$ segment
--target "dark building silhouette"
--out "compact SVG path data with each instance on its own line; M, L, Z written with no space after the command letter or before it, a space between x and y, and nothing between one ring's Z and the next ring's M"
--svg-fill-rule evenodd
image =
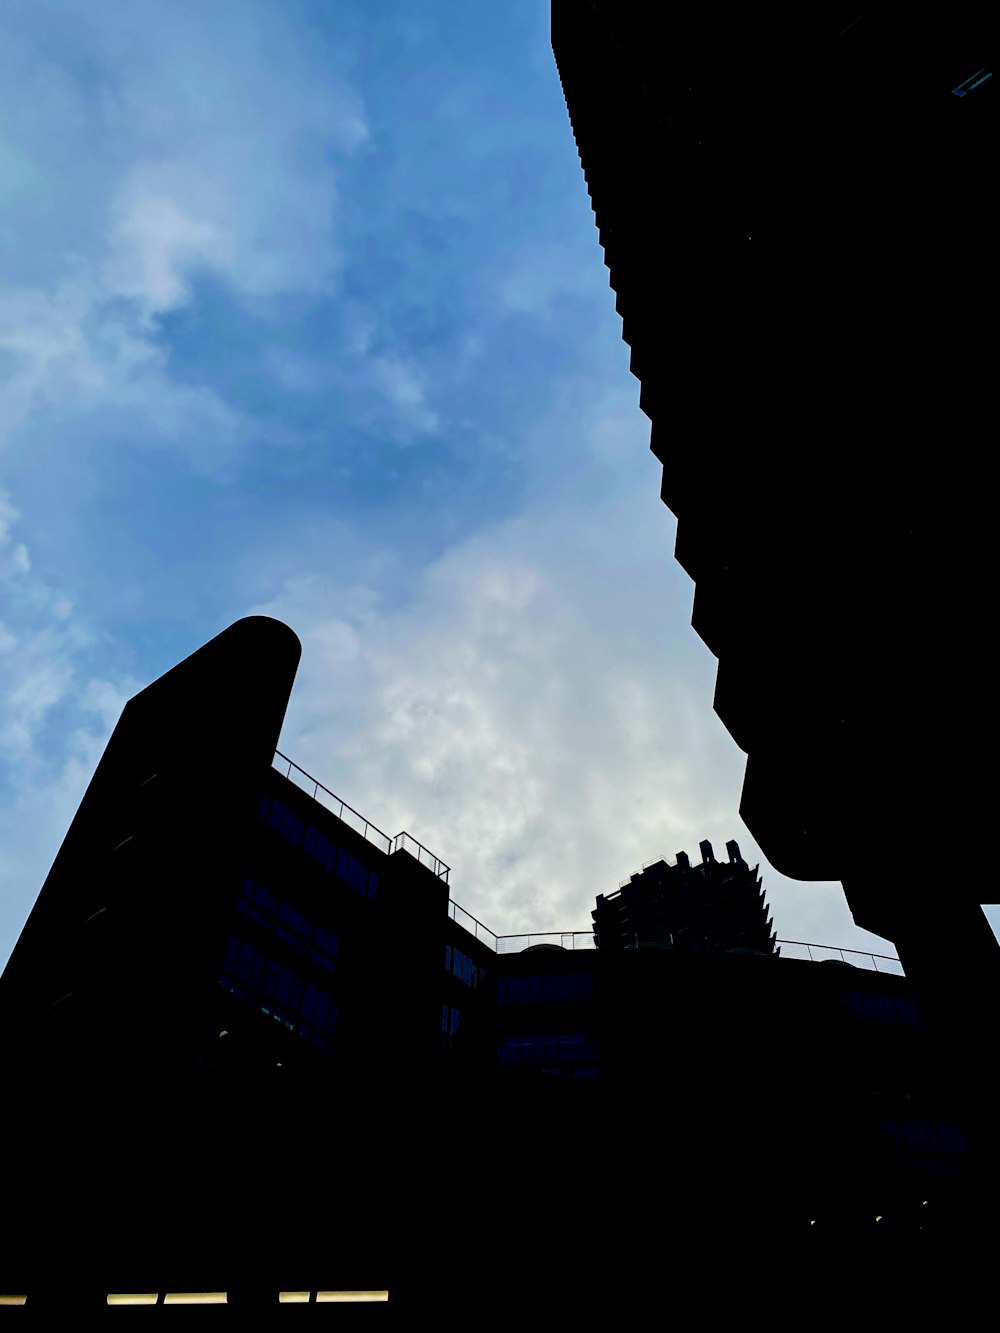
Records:
M985 423L987 370L978 320L955 318L965 292L981 289L993 247L984 209L959 204L989 154L988 113L992 100L981 5L821 4L793 13L785 7L552 0L553 48L644 410L652 421L651 447L663 464L663 499L678 518L676 557L696 582L693 625L719 659L716 709L748 757L742 812L772 865L796 879L843 879L858 924L914 949L928 908L937 923L940 897L893 873L883 838L988 826L970 739L981 734L990 650L979 606L988 562L986 500L976 482L976 434ZM949 893L949 912L967 947L982 951L989 931L976 904L989 888L964 882ZM920 462L945 439L956 441L946 467Z
M771 865L795 879L841 879L856 923L894 942L929 1016L955 1053L954 1073L983 1117L977 1142L996 1181L990 1060L998 1016L998 945L979 904L998 901L993 880L965 869L969 834L991 828L993 813L981 761L996 745L991 723L992 628L983 610L992 595L992 495L979 442L989 432L991 375L977 305L994 280L993 228L972 187L992 153L992 79L983 4L824 3L803 7L552 0L553 49L643 409L652 422L651 449L663 465L662 497L677 519L676 557L695 582L692 625L719 660L714 708L748 758L740 811ZM948 871L934 845L957 849Z
M653 943L700 951L715 951L739 948L770 954L775 951L775 940L757 866L751 871L733 840L726 843L728 862L717 863L710 841L701 842L702 863L692 867L686 852L679 852L672 867L662 858L649 864L621 884L617 892L606 896L599 893L593 915L595 938L599 948L624 948Z
M274 750L300 650L294 634L276 621L252 617L233 626L128 702L0 982L0 1030L7 1083L8 1161L0 1297L24 1298L40 1318L133 1303L223 1300L262 1319L337 1301L341 1317L411 1325L447 1297L464 1310L488 1293L493 1312L638 1314L649 1306L664 1253L701 1283L724 1252L730 1276L757 1271L739 1236L765 1227L798 1277L828 1273L845 1242L860 1262L888 1245L901 1272L918 1261L926 1229L949 1244L968 1193L967 1107L949 1084L947 1057L904 977L766 954L735 929L722 950L671 947L652 926L636 947L595 947L592 933L499 938L449 898L448 866L408 834L386 835ZM610 1217L629 1230L628 1289L619 1266L580 1267ZM730 843L730 861L717 867L702 844L719 923L726 868L759 898L756 878Z

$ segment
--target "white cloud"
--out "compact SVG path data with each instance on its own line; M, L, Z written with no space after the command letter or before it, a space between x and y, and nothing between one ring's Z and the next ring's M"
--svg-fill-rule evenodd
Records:
M30 569L30 557L26 545L22 542L15 540L11 530L18 516L4 493L0 490L0 585L13 576L27 573Z
M198 266L224 268L232 259L232 239L210 223L187 215L170 197L158 193L133 179L116 205L116 218L111 227L108 257L102 267L103 286L106 294L136 300L147 314L162 313L187 302L189 294L186 274Z
M127 701L141 686L137 681L122 681L116 684L102 679L93 678L87 681L80 694L80 708L83 713L93 715L99 719L101 725L110 734L116 724Z
M0 350L7 355L8 373L0 389L0 441L9 437L34 411L72 400L88 405L106 389L107 375L99 364L82 327L90 306L89 296L82 284L65 282L52 291L7 289L0 300Z
M107 739L107 732L80 727L65 735L57 762L23 764L18 771L18 781L13 800L0 804L0 968L4 965L93 774Z
M508 310L539 317L550 315L558 303L575 294L591 297L595 290L606 288L607 278L602 266L595 234L593 265L579 265L577 251L569 246L549 243L523 246L493 281L499 303Z
M0 577L6 619L0 626L0 789L4 789L0 805L0 927L0 958L3 954L3 937L19 928L43 879L62 834L134 682L124 679L113 685L94 672L92 662L95 634L74 612L69 598L30 571L26 565ZM0 549L15 543L18 516L0 491ZM53 729L50 724L58 712L61 724Z
M60 614L62 600L30 572L30 558L25 544L15 540L18 516L6 496L0 491L0 588L3 592L7 619L0 629L0 751L16 764L32 757L39 732L52 709L66 697L73 672L68 657L81 640L81 631Z
M203 467L247 437L247 422L212 389L192 390L177 382L156 338L156 319L190 301L196 276L212 274L249 304L297 294L325 295L334 290L341 262L335 235L338 168L367 138L364 115L354 94L311 49L303 32L271 5L208 6L180 1L165 11L149 9L138 23L122 23L120 6L96 0L84 10L41 0L24 11L0 44L0 114L6 127L5 257L0 263L0 348L6 376L0 400L0 438L51 413L67 436L84 414L112 413L126 438L174 444Z
M394 421L404 434L396 437L406 441L411 433L428 434L435 432L439 424L437 414L427 406L425 388L421 375L414 365L399 357L381 356L373 358L371 365L371 377L376 388L385 398L393 410Z

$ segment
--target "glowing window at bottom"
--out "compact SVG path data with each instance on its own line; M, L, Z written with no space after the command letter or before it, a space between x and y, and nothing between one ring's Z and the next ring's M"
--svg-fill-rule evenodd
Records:
M315 1298L318 1303L335 1302L383 1302L388 1300L388 1290L364 1290L348 1291L318 1291Z
M165 1293L164 1300L164 1305L181 1304L227 1304L227 1292L197 1292L195 1293Z

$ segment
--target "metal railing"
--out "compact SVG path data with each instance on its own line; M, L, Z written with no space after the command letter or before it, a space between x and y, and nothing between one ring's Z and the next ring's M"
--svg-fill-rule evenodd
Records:
M551 944L567 950L595 950L597 946L592 931L559 931L520 933L498 936L458 904L450 899L448 907L449 916L476 938L487 944L492 951L498 954L521 952L536 945ZM889 975L904 976L901 961L896 956L877 954L872 952L806 942L779 939L774 941L781 950L781 957L803 959L815 962L839 962Z
M595 944L592 931L548 932L522 933L498 936L471 914L451 899L448 906L448 916L497 954L520 952L536 945L553 944L565 949L595 949Z
M451 869L417 840L404 831L392 838L381 830L280 751L275 750L273 767L370 842L388 855L402 850L407 852L447 883Z
M882 973L901 976L905 975L902 965L898 957L878 954L872 952L804 942L778 939L775 944L781 949L783 957L806 959L815 962L838 962ZM786 952L787 949L798 949L797 953Z
M593 931L572 931L570 932L539 932L524 934L515 934L497 937L496 953L522 952L530 948L545 945L554 945L567 950L596 949Z
M403 850L416 858L423 865L428 866L432 872L447 883L449 878L450 868L433 854L420 842L404 831L400 833L393 839L392 853Z
M618 888L620 890L629 884L634 876L640 875L647 869L661 862L670 865L668 858L664 855L660 855L652 858L642 863L640 870L620 881ZM610 897L617 897L617 892L606 896Z
M498 937L468 912L452 900L449 900L448 909L449 917L460 925L477 939L483 941L493 952L497 952Z

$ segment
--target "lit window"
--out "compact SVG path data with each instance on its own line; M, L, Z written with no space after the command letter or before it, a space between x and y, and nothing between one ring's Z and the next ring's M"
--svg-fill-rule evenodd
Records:
M384 1302L388 1300L388 1290L364 1290L348 1291L319 1291L316 1295L317 1303L342 1302Z
M195 1292L193 1293L167 1293L164 1298L164 1304L192 1305L215 1304L227 1304L227 1292Z

